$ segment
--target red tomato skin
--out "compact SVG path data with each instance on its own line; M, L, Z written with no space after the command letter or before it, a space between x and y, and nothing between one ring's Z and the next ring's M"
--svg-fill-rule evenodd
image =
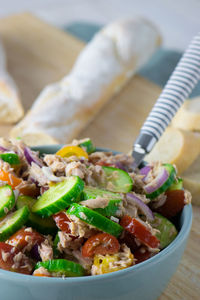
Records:
M107 233L99 233L89 238L84 244L82 248L82 255L85 257L92 257L96 254L106 255L107 254L114 254L118 252L119 252L120 245L117 239L113 236Z
M133 252L134 257L135 261L135 265L136 264L140 263L148 259L152 256L152 253L150 251L149 252L147 248L143 247L139 247L138 249Z
M13 246L3 242L0 242L0 268L9 271L17 272L19 273L26 274L28 275L32 273L33 266L32 265L30 259L23 254L22 253L22 257L18 263L16 264L14 260L15 256L21 252L16 248Z
M132 253L138 248L138 246L135 240L135 238L130 232L125 230L123 233L123 237L121 238L120 239L120 243L123 243L121 244L125 243L130 249Z
M69 236L73 239L71 240L73 240L77 238L76 236L71 235L71 230L70 231L69 223L71 222L69 218L67 216L65 212L60 212L58 213L54 215L53 214L53 218L58 228L62 231L66 233L70 234Z
M156 236L152 235L152 234L148 228L138 220L127 215L121 219L120 224L126 230L132 234L142 243L147 246L151 248L158 248L160 243Z
M54 215L53 216L54 221L55 221L58 228L62 231L66 233L71 233L69 226L69 224L68 224L70 221L65 212L60 212Z
M97 165L102 166L112 166L112 164L104 161L99 161L95 164Z
M170 218L176 216L183 208L185 204L185 199L184 190L170 190L172 191L167 191L165 194L167 198L166 199L165 203L160 207L155 210L158 212L167 218Z
M35 244L41 245L40 244L46 239L41 234L34 230L28 231L27 232L25 228L22 228L19 230L10 237L7 241L8 244L13 246L15 247L22 252L26 250L30 251Z

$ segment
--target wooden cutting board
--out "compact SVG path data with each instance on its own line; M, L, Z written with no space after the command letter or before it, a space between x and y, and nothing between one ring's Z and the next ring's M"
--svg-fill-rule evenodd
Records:
M0 20L0 32L6 49L8 60L8 69L18 85L25 110L28 110L36 97L43 87L47 84L58 80L70 70L79 52L84 46L83 42L45 23L27 13L6 18ZM126 152L131 149L132 144L142 124L161 90L158 86L136 75L118 96L114 97L102 110L96 118L81 132L80 137L85 137L90 136L97 146L101 146ZM175 274L171 280L168 286L160 298L160 300L180 300L199 299L200 289L200 257L199 253L200 239L199 227L200 225L200 208L194 207L193 209L194 217L192 229L187 247L181 262ZM0 135L7 136L11 126L0 126Z

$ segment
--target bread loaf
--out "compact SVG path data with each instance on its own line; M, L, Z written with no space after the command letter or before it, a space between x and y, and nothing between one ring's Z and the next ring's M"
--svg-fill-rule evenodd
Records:
M186 100L177 113L174 118L172 122L172 126L179 128L181 128L187 130L196 131L200 131L200 97L197 97L190 100Z
M11 76L9 74L6 68L6 57L5 50L4 50L2 42L0 40L0 123L4 123L6 124L13 123L17 121L21 118L22 118L24 112L19 97L18 91L15 83Z
M171 127L168 127L158 142L153 149L144 159L149 162L158 161L158 160L162 162L175 164L177 166L179 174L183 173L193 162L200 154L200 134L187 131Z
M11 132L11 137L15 137L19 136L29 145L60 143L65 143L71 141L87 124L99 111L106 102L125 85L131 76L146 62L156 49L160 42L160 36L158 30L149 22L141 18L129 20L125 20L113 23L100 30L80 54L71 72L59 82L50 85L45 88L38 97L27 115Z

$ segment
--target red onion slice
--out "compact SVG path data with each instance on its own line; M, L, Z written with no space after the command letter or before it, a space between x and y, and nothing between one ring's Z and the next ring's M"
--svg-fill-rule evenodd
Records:
M144 186L144 189L147 194L151 194L152 193L161 187L166 181L169 177L169 174L167 170L165 169L167 168L162 167L160 172L154 180L153 180L148 184Z
M135 194L131 193L127 193L126 196L126 198L139 208L144 214L146 217L148 221L153 221L154 219L154 215L150 208L138 197Z
M3 152L9 152L10 150L2 146L0 146L0 151Z
M145 180L146 177L151 170L151 166L148 165L146 166L141 169L140 170L140 175L141 175L145 176L141 179L144 180Z
M31 148L25 147L24 150L24 154L28 163L31 165L32 162L36 163L38 166L42 167L43 165L41 161L30 149Z
M112 164L115 168L117 168L123 170L127 172L127 167L125 166L124 165L122 162L119 161Z

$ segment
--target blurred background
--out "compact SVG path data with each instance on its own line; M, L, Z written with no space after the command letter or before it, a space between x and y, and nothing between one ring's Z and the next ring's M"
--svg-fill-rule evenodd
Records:
M62 0L36 0L32 1L22 0L15 1L11 0L0 0L0 18L15 13L19 13L23 11L29 11L50 23L59 27L65 27L65 26L78 21L87 21L100 24L103 24L118 18L136 15L143 15L156 23L160 29L164 38L164 46L180 50L184 49L194 34L200 29L200 0L144 0Z

